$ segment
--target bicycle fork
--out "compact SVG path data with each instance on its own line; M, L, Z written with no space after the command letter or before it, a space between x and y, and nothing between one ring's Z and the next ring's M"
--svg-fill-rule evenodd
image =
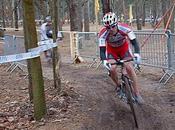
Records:
M126 75L122 75L122 81L121 85L122 87L122 91L123 93L121 97L118 97L124 101L124 102L129 103L128 96L127 98L126 94L127 96L126 91L127 93L126 89L130 89L131 90L132 102L135 103L136 103L136 102L133 90L132 86L132 82ZM127 87L132 87L130 88L126 88L127 86L125 85L124 78L127 78L129 82L129 86Z

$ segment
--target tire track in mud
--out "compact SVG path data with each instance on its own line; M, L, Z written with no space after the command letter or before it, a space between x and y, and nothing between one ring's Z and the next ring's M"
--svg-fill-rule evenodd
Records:
M65 79L69 80L71 84L82 96L81 100L78 102L81 104L79 109L80 111L80 115L85 113L87 121L85 119L82 123L80 119L79 123L81 127L77 130L132 130L136 130L132 114L130 109L129 106L124 103L115 96L114 88L111 82L111 79L102 71L104 70L95 70L89 69L85 67L76 66L65 64L61 71L62 75ZM136 107L138 118L139 126L139 130L172 130L166 125L164 125L168 122L166 120L161 118L161 112L156 109L154 105L148 104L146 102L146 105ZM146 82L141 80L140 82L144 85L143 88L146 87L142 82ZM146 96L145 99L147 98Z

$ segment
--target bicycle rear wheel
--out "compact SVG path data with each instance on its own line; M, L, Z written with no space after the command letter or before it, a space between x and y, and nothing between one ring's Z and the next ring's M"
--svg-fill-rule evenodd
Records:
M136 127L138 128L138 123L135 109L133 100L132 91L132 87L128 77L125 77L124 75L123 80L125 84L126 96L128 100L128 103L131 109L134 119Z

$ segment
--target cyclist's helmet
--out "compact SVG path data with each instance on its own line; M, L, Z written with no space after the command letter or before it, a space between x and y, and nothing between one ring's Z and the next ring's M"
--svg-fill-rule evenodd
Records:
M103 18L103 25L106 27L110 27L118 25L117 24L117 15L116 17L115 13L109 12L110 13L106 13Z
M52 20L51 21L51 16L47 16L45 19L46 22L51 22Z

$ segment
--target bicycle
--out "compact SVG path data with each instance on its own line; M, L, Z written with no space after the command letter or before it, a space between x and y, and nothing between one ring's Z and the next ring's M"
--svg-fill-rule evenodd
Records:
M132 80L128 77L127 73L124 73L124 63L127 62L133 61L133 59L128 59L130 60L117 60L116 63L113 63L109 65L113 65L115 64L122 67L120 67L121 69L120 68L121 73L120 71L121 75L121 87L122 95L119 95L119 98L122 99L122 100L127 102L127 105L128 103L130 107L134 118L135 125L138 129L138 123L136 113L134 104L137 104L137 101L136 101L134 92L132 84ZM141 69L139 68L141 67L137 66L138 68L136 69Z

